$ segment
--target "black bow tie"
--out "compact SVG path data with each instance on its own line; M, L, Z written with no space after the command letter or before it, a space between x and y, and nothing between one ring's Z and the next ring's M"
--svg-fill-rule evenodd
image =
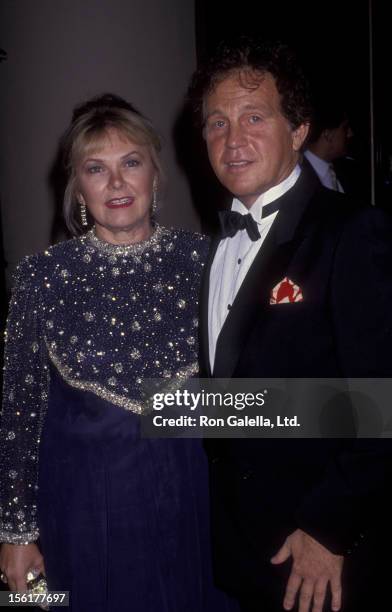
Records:
M219 217L221 228L221 238L233 237L239 230L246 230L250 239L254 242L260 238L260 234L256 222L250 214L243 215L235 211L219 211ZM262 207L262 219L277 211L279 207L278 199Z
M243 215L235 211L219 211L219 217L221 228L221 238L233 237L239 230L246 230L250 239L253 241L259 240L260 236L256 222L250 214Z

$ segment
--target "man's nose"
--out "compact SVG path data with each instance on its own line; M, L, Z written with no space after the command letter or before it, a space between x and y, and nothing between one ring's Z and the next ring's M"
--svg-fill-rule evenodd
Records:
M242 127L239 123L231 123L228 130L227 135L226 145L230 148L237 148L246 145L246 135Z

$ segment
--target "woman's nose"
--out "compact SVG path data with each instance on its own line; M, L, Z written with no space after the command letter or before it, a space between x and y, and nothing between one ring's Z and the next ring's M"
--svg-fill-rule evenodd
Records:
M111 172L110 178L110 182L111 186L115 189L118 189L122 187L124 182L123 177L121 171L117 170Z

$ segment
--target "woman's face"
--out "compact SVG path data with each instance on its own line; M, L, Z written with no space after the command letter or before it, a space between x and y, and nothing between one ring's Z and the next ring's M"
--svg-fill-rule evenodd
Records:
M136 242L148 238L151 233L150 210L154 185L157 173L152 161L148 146L135 143L115 128L109 128L96 149L79 160L76 167L76 192L78 200L85 203L90 214L94 219L97 236L104 240L115 243Z

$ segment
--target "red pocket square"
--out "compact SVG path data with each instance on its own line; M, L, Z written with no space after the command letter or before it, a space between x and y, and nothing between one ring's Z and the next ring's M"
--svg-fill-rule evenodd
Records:
M300 287L297 285L287 277L286 277L278 283L272 290L270 300L270 304L289 303L298 302L303 301L303 295Z

